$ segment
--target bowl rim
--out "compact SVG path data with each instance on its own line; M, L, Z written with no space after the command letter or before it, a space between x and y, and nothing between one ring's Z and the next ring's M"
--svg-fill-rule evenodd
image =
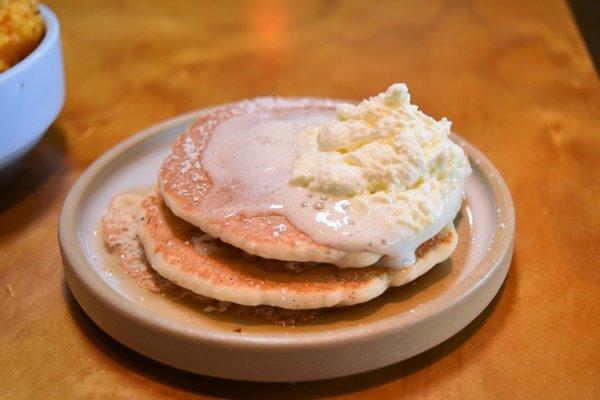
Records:
M31 65L41 59L59 39L60 33L60 28L58 20L56 16L51 9L43 4L39 4L39 9L41 15L42 15L45 25L45 32L41 41L34 50L16 64L10 67L6 70L0 73L0 84L12 78L27 69Z
M113 312L135 319L144 326L151 327L189 341L198 341L214 345L226 345L239 348L311 348L358 341L365 338L388 334L399 328L398 321L393 318L387 318L358 326L338 328L330 332L305 332L287 336L277 333L249 333L242 335L232 332L191 329L174 323L166 317L157 315L127 299L116 291L91 268L81 248L77 227L77 218L79 214L81 201L98 174L109 164L130 148L155 136L170 128L187 120L192 120L207 112L234 104L228 103L183 114L166 120L150 127L125 140L106 152L90 165L74 184L66 198L61 211L58 230L60 248L66 260L65 267L75 274L92 296L103 299ZM419 313L404 323L402 328L421 323L439 313L461 306L483 286L494 277L500 265L512 256L515 221L513 202L508 188L501 175L491 162L476 148L463 139L453 134L453 138L463 147L487 179L502 212L498 214L498 225L503 224L504 229L498 230L489 250L475 269L483 268L484 275L472 273L445 294L448 300L441 310L433 304L423 304Z

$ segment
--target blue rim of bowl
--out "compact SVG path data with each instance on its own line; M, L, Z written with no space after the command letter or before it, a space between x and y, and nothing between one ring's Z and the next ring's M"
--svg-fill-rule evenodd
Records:
M0 83L10 79L15 76L35 62L47 52L48 52L53 43L59 39L60 31L59 23L57 17L47 6L40 4L40 14L42 15L45 25L45 32L41 41L33 51L16 64L10 67L5 71L0 73Z

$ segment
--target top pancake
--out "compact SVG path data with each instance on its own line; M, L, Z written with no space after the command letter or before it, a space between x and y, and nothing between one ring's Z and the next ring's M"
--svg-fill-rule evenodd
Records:
M276 113L299 110L334 110L337 103L329 100L306 99L259 98L218 109L203 116L190 126L178 139L161 168L158 179L162 198L174 214L212 236L252 254L265 258L287 261L332 263L339 266L350 267L362 267L371 265L378 261L382 255L368 252L348 252L332 248L316 242L297 228L284 216L276 214L247 215L235 214L227 218L215 220L210 218L203 203L204 199L213 186L211 178L202 165L202 154L217 126L233 117L252 114L272 115ZM217 194L225 200L232 195L224 188ZM283 225L284 229L275 229Z

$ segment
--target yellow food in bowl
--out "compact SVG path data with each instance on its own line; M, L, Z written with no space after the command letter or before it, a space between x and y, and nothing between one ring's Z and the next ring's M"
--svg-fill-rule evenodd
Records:
M0 0L0 72L5 70L16 64L34 50L40 42L44 34L45 29L43 19L39 12L37 0Z

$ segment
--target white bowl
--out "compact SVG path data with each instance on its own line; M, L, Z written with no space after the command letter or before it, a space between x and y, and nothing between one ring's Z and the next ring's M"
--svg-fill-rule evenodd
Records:
M46 31L41 42L34 51L17 64L0 74L0 170L21 157L39 141L43 134L56 118L63 106L65 94L64 76L59 24L55 15L48 7L41 5L40 10L45 23Z

